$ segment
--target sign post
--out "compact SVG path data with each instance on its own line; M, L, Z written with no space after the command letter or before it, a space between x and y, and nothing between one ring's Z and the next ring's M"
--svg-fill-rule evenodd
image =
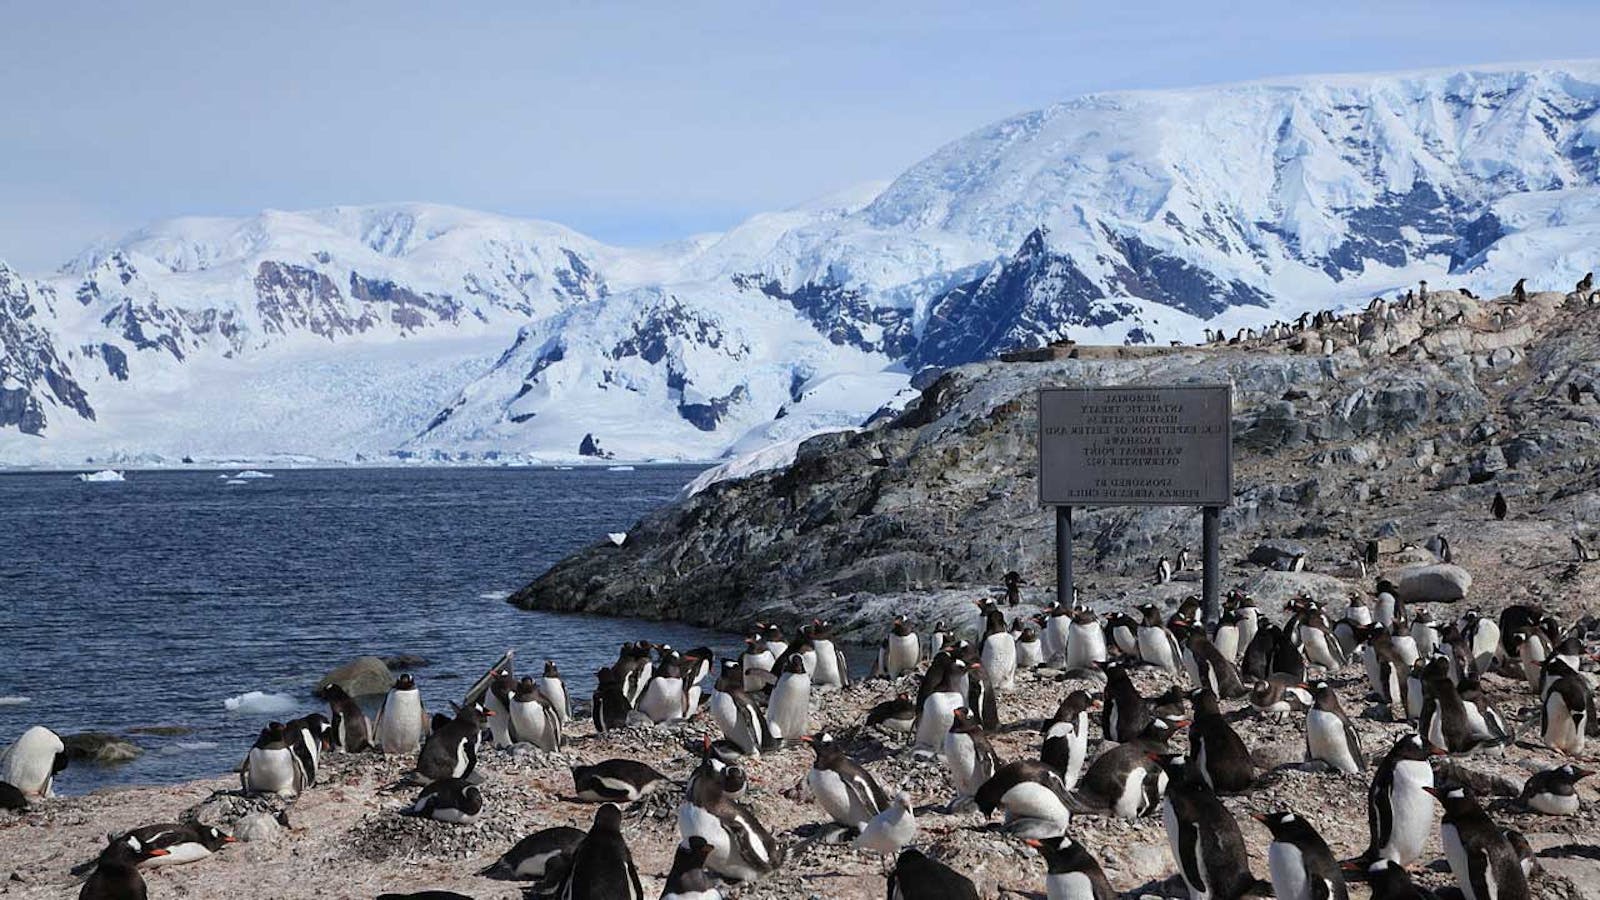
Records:
M1232 504L1231 391L1230 385L1176 385L1039 389L1039 487L1041 504L1056 507L1057 594L1063 605L1072 601L1071 508L1077 506L1150 505L1186 505L1202 507L1203 557L1203 613L1207 626L1214 626L1220 617L1220 508Z

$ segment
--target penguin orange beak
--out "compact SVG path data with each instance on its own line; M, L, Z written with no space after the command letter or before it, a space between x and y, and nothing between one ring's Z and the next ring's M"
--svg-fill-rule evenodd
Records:
M1026 839L1022 842L1028 846L1036 849L1041 848L1043 845L1041 841L1034 839Z
M1268 818L1266 814L1252 813L1250 817L1260 823L1266 824Z
M493 717L497 714L492 710L485 710L485 715L489 717Z
M169 850L158 848L152 848L145 851L147 856L156 857L165 856L170 854Z
M1344 871L1351 872L1359 872L1364 870L1361 864L1353 860L1346 860L1341 862L1341 867Z
M814 742L814 737L807 735L803 735L798 738L799 741L809 744Z
M237 843L238 839L231 835L227 835L223 837L224 843Z
M1449 754L1448 750L1442 749L1435 747L1430 747L1430 754L1434 756L1448 756Z

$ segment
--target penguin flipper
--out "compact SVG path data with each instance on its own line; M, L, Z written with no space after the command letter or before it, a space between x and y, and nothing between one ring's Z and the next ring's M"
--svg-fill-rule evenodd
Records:
M1363 771L1366 767L1366 759L1357 733L1347 718L1344 723L1344 733L1353 759L1358 769Z
M1203 888L1207 887L1200 861L1199 831L1196 823L1177 815L1178 833L1179 861L1184 879L1192 886ZM1192 850L1195 855L1191 856L1187 851Z

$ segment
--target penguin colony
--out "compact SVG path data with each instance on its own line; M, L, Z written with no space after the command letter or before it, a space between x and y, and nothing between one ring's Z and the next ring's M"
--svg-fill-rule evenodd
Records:
M1451 620L1382 591L1334 611L1303 597L1270 614L1238 590L1228 596L1220 625L1204 629L1195 597L1167 613L1152 603L1104 616L1081 604L1010 619L996 600L979 600L970 623L938 623L938 640L926 644L903 617L888 623L870 676L885 697L843 733L814 727L826 697L850 685L850 671L829 622L817 620L792 632L759 625L734 657L633 641L599 674L589 709L597 743L621 729L659 728L679 731L692 763L680 780L621 756L571 768L572 798L597 805L586 828L558 825L535 831L480 874L529 883L530 896L619 899L645 896L626 835L625 810L661 794L675 806L679 841L661 898L715 900L738 886L785 878L785 860L825 843L883 862L888 896L937 900L980 896L962 867L941 861L939 835L957 827L987 830L1046 862L1045 883L1006 886L1059 900L1106 900L1140 885L1114 883L1078 836L1115 820L1157 819L1165 832L1173 866L1168 887L1192 898L1349 896L1349 885L1364 882L1378 898L1432 897L1412 881L1434 836L1462 897L1507 900L1537 896L1527 841L1497 824L1490 803L1442 773L1442 759L1497 752L1515 740L1539 749L1552 763L1525 781L1518 808L1546 816L1575 816L1597 747L1592 653L1581 630L1527 604L1510 604L1492 618L1471 609ZM564 747L576 713L553 661L536 677L519 678L503 663L448 715L428 715L412 676L398 678L372 721L337 687L324 693L329 712L265 725L239 767L241 792L292 798L314 790L323 754L377 752L415 759L411 773L383 790L402 794L393 814L470 826L486 809L482 755L523 743L545 753ZM1368 840L1364 846L1330 846L1301 811L1252 797L1281 776L1258 763L1233 724L1242 714L1302 735L1304 767L1365 781ZM201 862L234 841L216 827L158 823L112 835L81 886L82 900L147 897L144 873L155 867ZM66 757L59 737L36 726L0 756L0 798L22 811L47 800ZM767 757L804 753L812 761L801 784L758 803L748 789ZM1024 723L1005 714L1019 677L1060 697L1053 716ZM1520 722L1488 702L1480 681L1489 674L1518 681L1537 710ZM770 802L809 804L818 825L804 836L775 834L762 819ZM891 773L919 764L947 771L951 795L915 798ZM1004 759L990 738L1017 726L1037 726L1036 753ZM1356 715L1387 724L1382 743L1366 745L1351 722ZM1264 867L1245 852L1248 829L1269 840ZM1364 691L1370 707L1346 709L1335 684ZM1241 798L1254 809L1242 823L1223 798ZM1018 652L1031 635L1038 654Z

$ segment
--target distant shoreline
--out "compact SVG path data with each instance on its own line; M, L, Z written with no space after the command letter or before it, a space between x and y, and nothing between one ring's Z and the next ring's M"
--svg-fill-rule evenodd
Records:
M36 466L0 464L0 475L23 474L73 474L111 469L123 472L229 472L245 469L277 472L291 471L396 470L523 469L544 470L605 470L619 466L661 468L684 467L703 469L728 461L724 459L690 460L586 460L581 461L517 462L465 461L461 462L420 461L408 462L394 460L359 462L324 460L302 464L295 463L242 461L150 464L128 464L113 462L99 462L76 465L50 465Z

